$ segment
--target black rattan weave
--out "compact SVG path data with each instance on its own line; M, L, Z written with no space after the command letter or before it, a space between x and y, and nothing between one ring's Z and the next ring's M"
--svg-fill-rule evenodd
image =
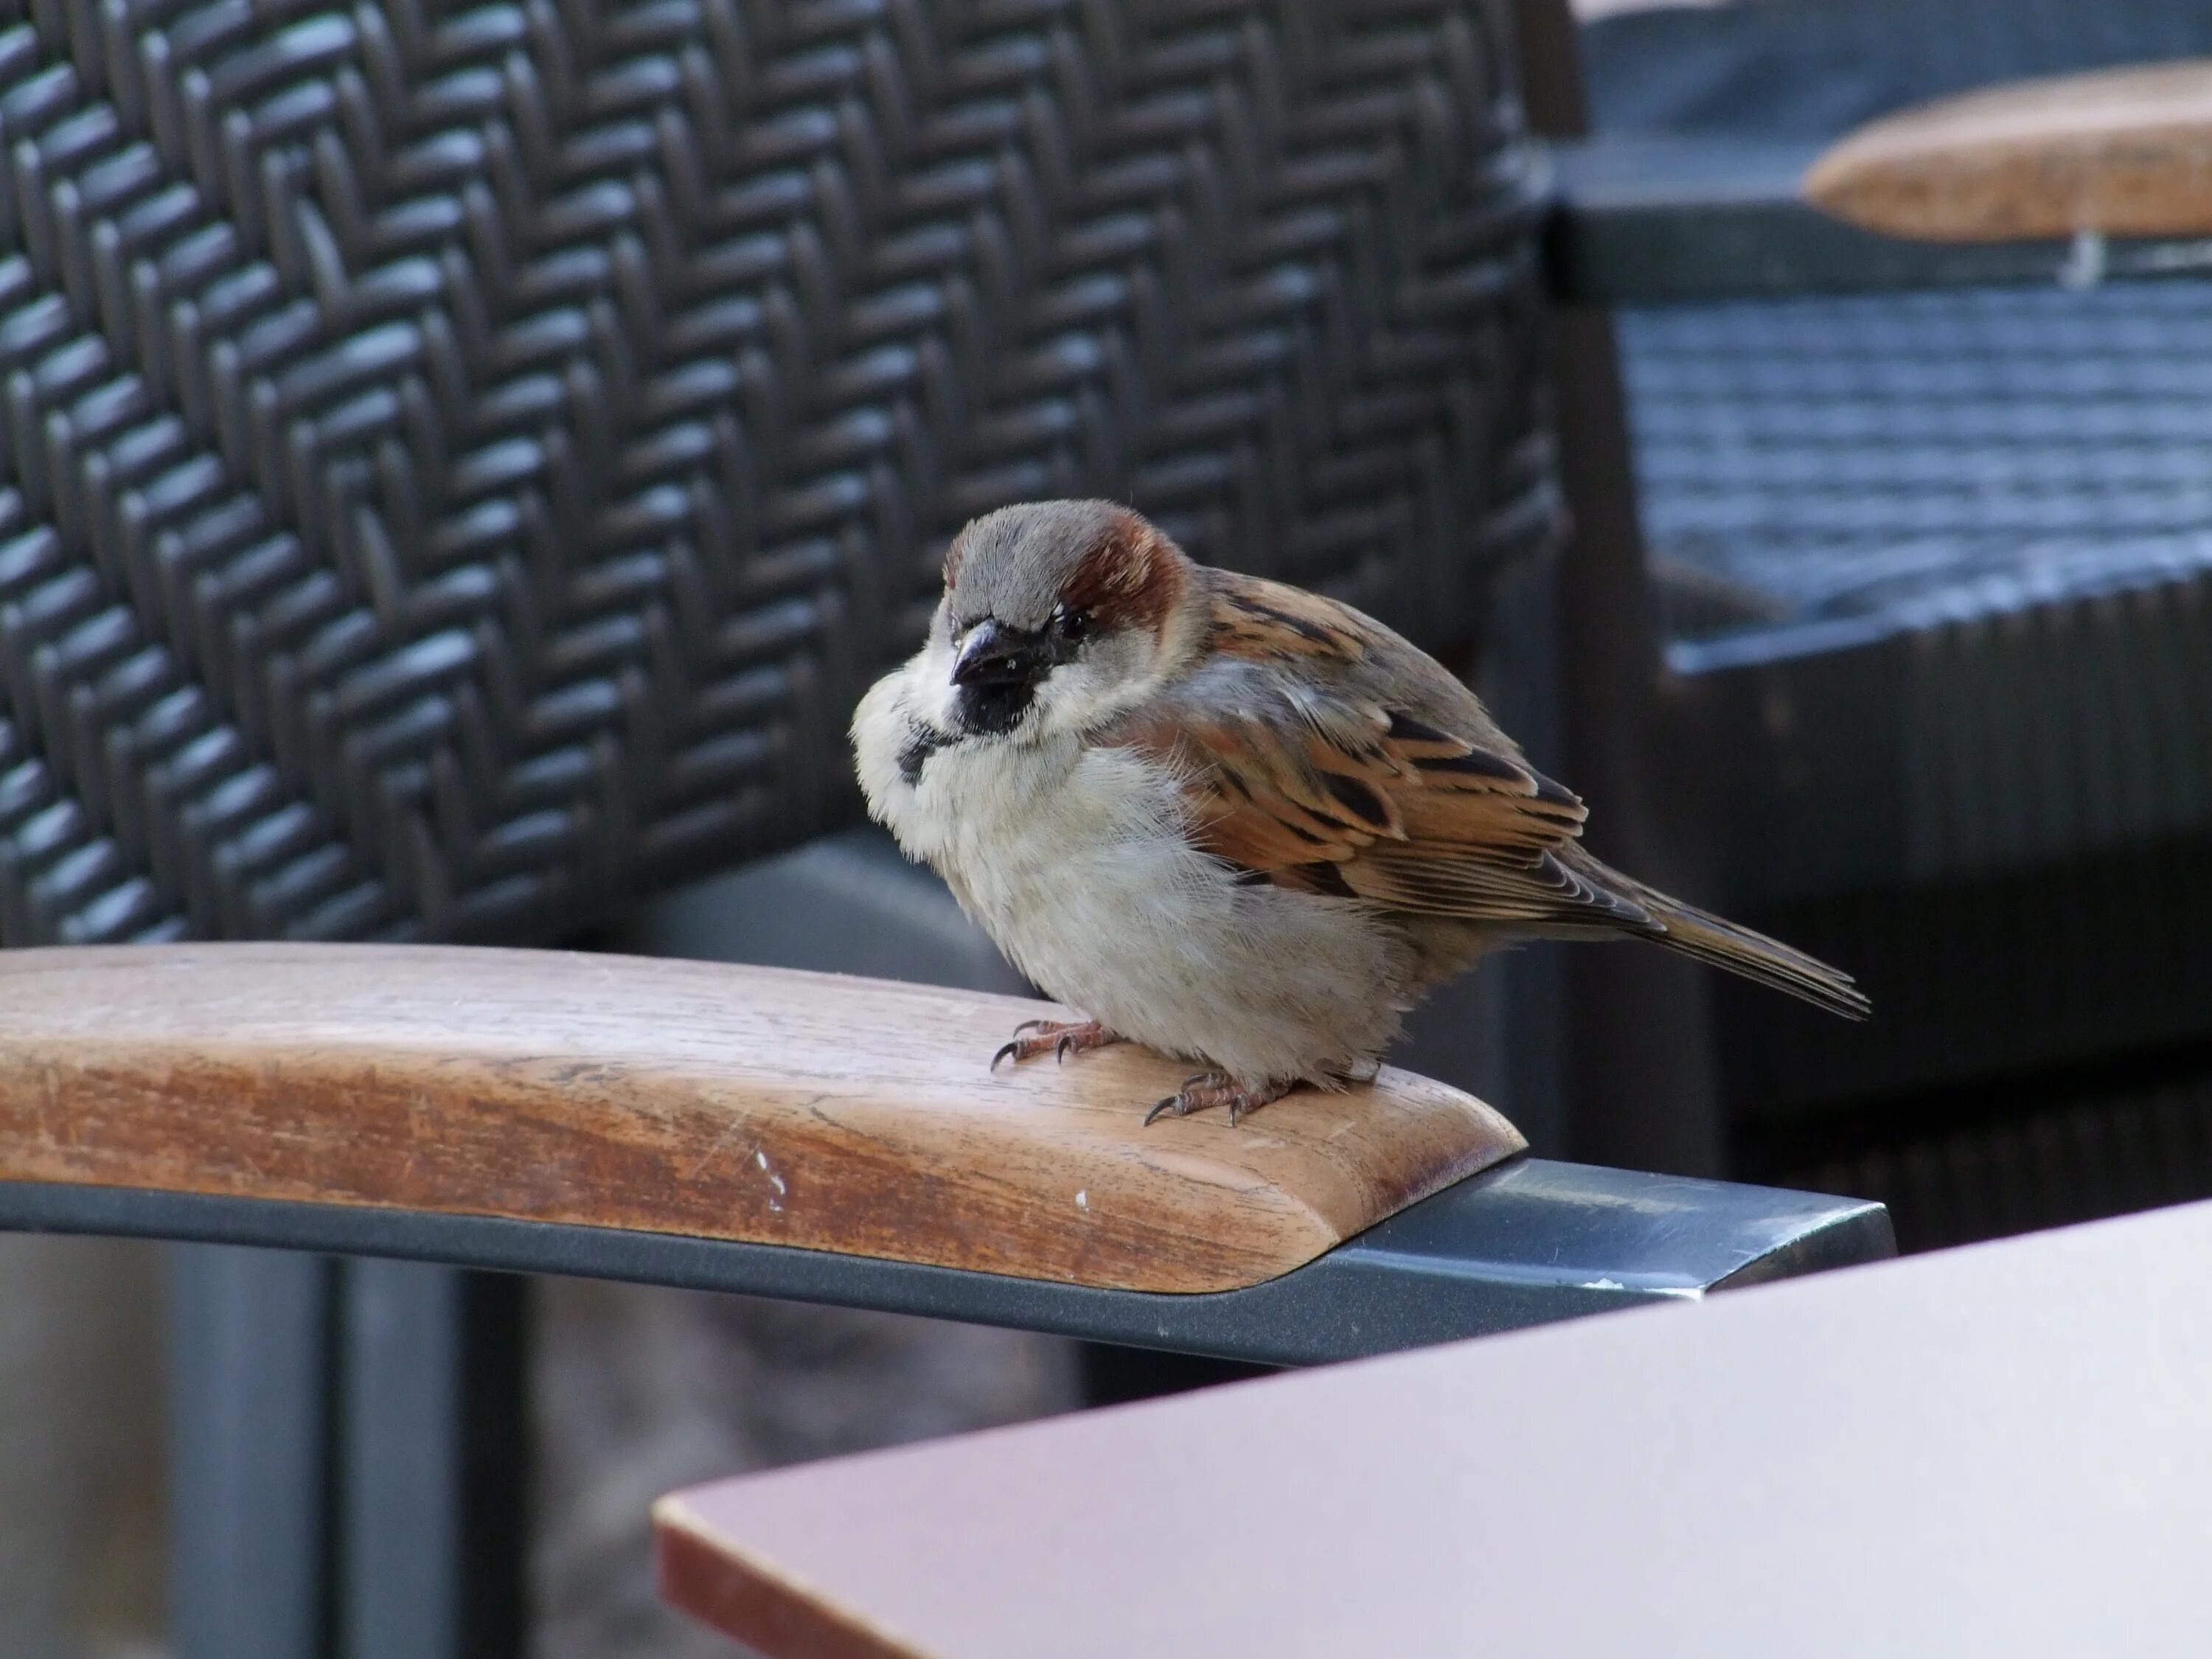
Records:
M910 0L528 0L472 7L240 0L52 0L0 9L0 939L9 944L179 934L545 938L649 887L810 835L848 809L843 723L864 678L916 634L944 539L971 513L1011 498L1083 491L1133 499L1208 557L1334 589L1437 641L1471 632L1487 574L1550 538L1554 492L1532 376L1531 184L1497 7L1476 0L915 3Z

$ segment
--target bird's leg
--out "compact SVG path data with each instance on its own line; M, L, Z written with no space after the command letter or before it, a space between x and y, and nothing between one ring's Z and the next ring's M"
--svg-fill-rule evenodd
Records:
M1214 1107L1226 1107L1232 1127L1250 1112L1285 1095L1296 1085L1291 1082L1243 1084L1218 1071L1210 1071L1188 1079L1177 1093L1158 1101L1147 1114L1144 1122L1149 1125L1163 1115L1182 1116Z
M1000 1048L992 1058L991 1070L1010 1059L1018 1064L1051 1051L1062 1062L1071 1054L1117 1043L1124 1040L1094 1020L1066 1023L1030 1019L1017 1028L1012 1040Z

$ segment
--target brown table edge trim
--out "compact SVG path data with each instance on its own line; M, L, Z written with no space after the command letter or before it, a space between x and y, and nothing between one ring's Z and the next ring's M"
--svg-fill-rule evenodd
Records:
M657 1499L651 1510L655 1589L659 1599L718 1632L781 1659L939 1659L933 1652L831 1605L824 1595L754 1556L716 1543L678 1494Z

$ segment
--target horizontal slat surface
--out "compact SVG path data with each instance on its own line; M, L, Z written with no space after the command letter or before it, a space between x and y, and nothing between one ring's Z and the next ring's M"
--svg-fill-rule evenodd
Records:
M1400 1072L1340 1097L1300 1091L1232 1127L1217 1115L1141 1126L1143 1110L1191 1069L1131 1048L990 1073L989 1054L1039 1004L889 982L714 964L556 953L398 946L201 945L0 953L0 1178L541 1221L781 1245L1113 1289L1193 1293L1249 1285L1288 1272L1429 1193L1522 1149L1510 1124L1469 1096Z

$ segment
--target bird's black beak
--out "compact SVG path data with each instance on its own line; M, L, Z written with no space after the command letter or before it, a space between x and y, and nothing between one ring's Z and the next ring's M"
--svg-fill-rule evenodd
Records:
M994 618L986 617L970 629L956 659L950 678L959 686L1001 687L1032 684L1051 666L1049 650L1040 634L1006 626Z

